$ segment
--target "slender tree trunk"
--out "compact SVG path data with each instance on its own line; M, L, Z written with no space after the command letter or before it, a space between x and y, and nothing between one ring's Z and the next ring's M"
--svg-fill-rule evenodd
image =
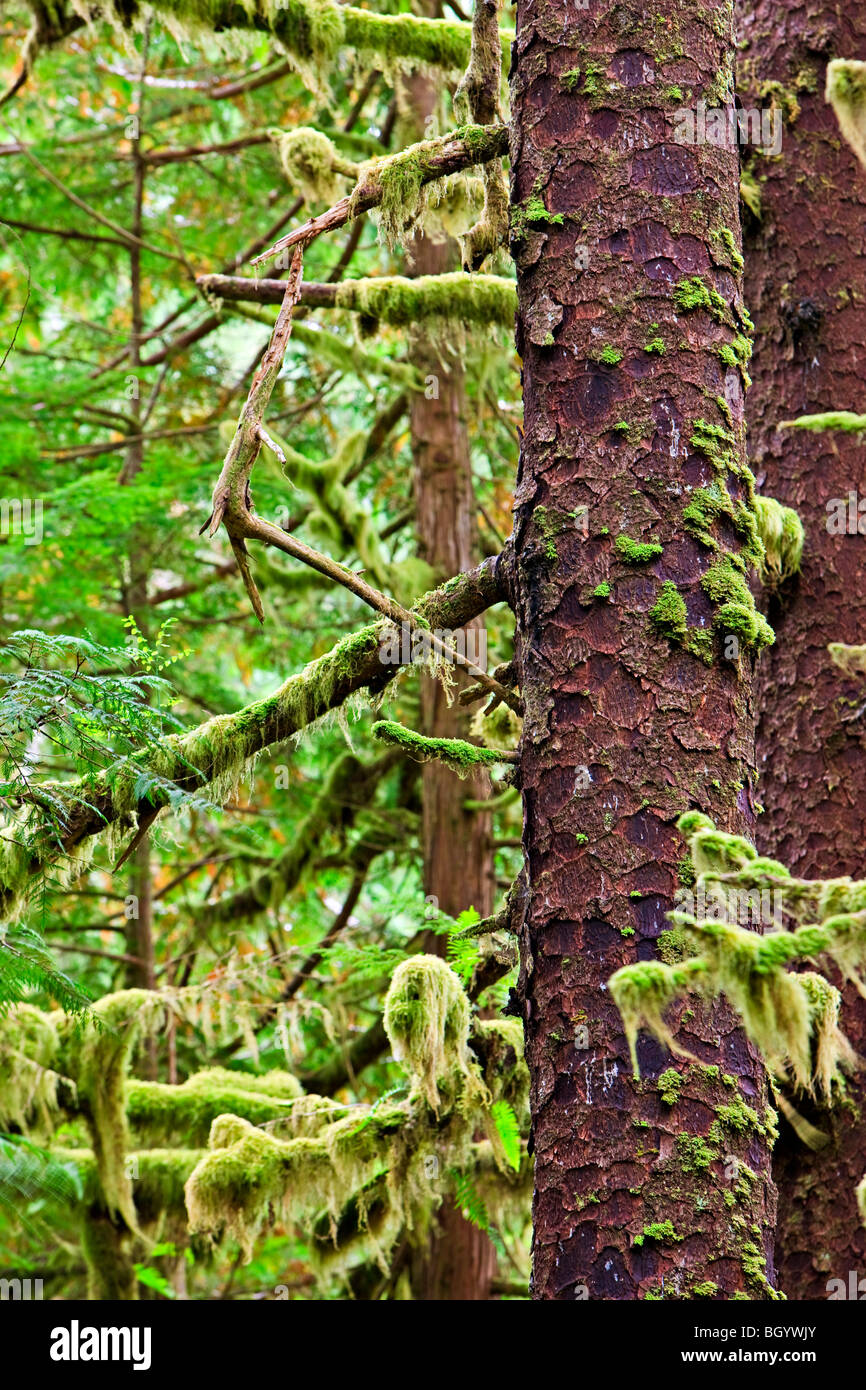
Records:
M467 425L464 371L458 358L447 356L425 332L415 331L410 342L410 359L425 382L425 390L412 396L410 418L416 527L421 558L432 567L437 582L471 567L477 560L475 502ZM461 781L434 759L422 767L424 889L440 912L453 916L472 906L484 917L493 910L494 881L490 815L465 810L464 801L489 796L489 778L483 772ZM433 1239L413 1262L412 1281L415 1297L424 1301L487 1301L496 1268L496 1254L488 1235L472 1226L448 1200L440 1210ZM467 711L448 699L440 681L421 675L421 733L434 737L467 737ZM412 271L423 276L456 269L455 243L418 234L409 249ZM413 118L421 126L436 107L438 87L423 75L409 79ZM430 932L427 949L444 955L445 939ZM467 630L483 636L483 620L478 619Z
M525 710L521 765L530 902L521 938L521 994L530 1069L535 1165L533 1296L540 1299L771 1296L774 1205L764 1070L725 1004L680 1009L680 1038L705 1066L675 1064L684 1078L676 1105L662 1100L656 1080L671 1059L647 1038L638 1046L643 1080L634 1081L621 1025L605 983L621 964L653 957L673 897L683 847L673 822L689 806L705 811L725 830L753 834L751 660L745 639L737 651L700 582L712 560L740 552L739 535L725 519L705 518L711 549L686 528L682 511L697 487L721 483L748 509L741 376L717 355L743 325L736 150L674 141L674 111L699 101L731 106L732 6L668 0L644 8L597 1L587 9L519 0L512 84L512 217L519 292L518 347L523 359L525 427L515 506L513 592ZM737 1096L757 1114L741 1131L726 1125L724 1105ZM619 536L664 547L640 558Z
M866 814L866 729L862 681L847 679L828 657L829 642L866 642L866 592L862 536L828 532L828 500L866 494L866 456L857 435L778 430L781 421L834 408L863 411L866 175L843 140L824 94L827 59L866 56L866 12L859 6L765 0L745 7L740 33L747 42L739 65L738 90L744 106L767 105L767 93L781 92L787 115L781 160L756 159L762 202L761 220L749 219L746 241L747 299L756 321L756 350L748 409L752 463L766 491L798 511L808 533L801 574L771 613L778 638L759 671L757 744L764 812L757 824L758 847L805 877L863 876ZM858 1215L854 1191L866 1168L866 1089L855 1077L851 1092L861 1114L810 1115L822 1129L833 1131L833 1144L816 1155L784 1127L773 1165L780 1192L776 1257L781 1281L791 1299L826 1298L828 1278L866 1270L866 1235ZM866 1007L855 989L845 989L843 1026L860 1054L866 1053Z

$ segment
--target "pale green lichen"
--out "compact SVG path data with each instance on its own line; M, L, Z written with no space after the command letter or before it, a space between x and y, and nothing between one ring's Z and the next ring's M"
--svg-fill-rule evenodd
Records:
M843 1073L854 1066L854 1053L838 1026L839 993L824 977L814 972L792 973L790 965L824 956L833 961L845 978L859 980L866 965L866 885L843 879L813 883L792 879L780 864L759 856L747 840L718 831L708 818L694 811L680 817L679 828L687 837L707 912L700 920L686 911L673 911L669 918L683 934L693 954L681 963L641 962L618 971L610 981L610 990L622 1014L636 1067L634 1047L638 1029L644 1025L675 1052L684 1053L665 1021L665 1011L673 1001L695 991L711 998L724 992L774 1077L805 1092L831 1099L844 1085ZM726 893L736 889L741 910L743 898L769 885L781 895L785 910L803 923L795 930L759 934L731 920ZM719 1110L716 1124L737 1128L766 1125L741 1100Z
M774 499L757 496L755 500L755 514L758 532L764 549L764 558L760 570L762 581L775 587L789 579L799 571L805 538L803 525L798 515L794 510L779 503Z
M866 62L848 59L833 59L827 66L825 97L832 107L843 135L861 163L866 167Z

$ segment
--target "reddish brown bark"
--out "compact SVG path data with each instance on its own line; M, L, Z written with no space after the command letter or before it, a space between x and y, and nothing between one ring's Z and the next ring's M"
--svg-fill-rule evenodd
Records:
M477 553L476 512L467 426L464 372L459 360L449 355L446 361L439 346L422 332L414 333L410 345L410 357L426 387L413 395L410 406L414 504L420 557L433 569L436 583L472 567ZM484 772L462 781L436 760L422 766L424 890L440 911L454 917L473 905L482 917L492 913L494 884L490 815L465 810L464 801L489 796L489 779ZM487 1301L496 1268L496 1252L487 1234L473 1227L447 1200L438 1214L435 1235L413 1265L412 1280L415 1297L424 1301ZM434 737L467 737L468 721L465 709L448 700L441 682L421 675L421 733ZM413 239L409 255L414 274L436 275L457 268L455 243L419 235ZM437 88L425 77L410 80L414 118L421 121L437 107ZM427 949L444 955L445 938L430 933ZM483 635L482 618L468 626Z
M756 160L763 202L761 220L750 219L746 238L747 300L756 322L756 349L748 410L753 466L765 491L798 510L808 533L801 575L775 606L776 643L762 662L756 692L760 714L757 733L763 814L757 825L757 845L804 877L864 876L864 832L866 825L866 728L862 714L863 684L845 678L827 654L830 641L860 644L866 640L866 595L863 536L828 532L828 499L866 496L866 456L857 435L779 431L779 422L830 409L863 410L863 368L866 357L866 264L863 254L866 219L866 175L843 140L824 94L827 59L866 55L866 13L860 6L766 0L745 9L740 30L747 44L739 64L738 85L743 105L767 104L768 82L780 85L788 111L781 160ZM773 1162L780 1196L776 1257L782 1286L791 1298L826 1298L828 1279L866 1268L866 1242L853 1191L866 1169L866 1091L861 1080L852 1090L862 1116L855 1121L850 1111L810 1117L834 1136L830 1147L814 1155L785 1127ZM861 1054L866 1054L866 1007L854 989L845 991L843 1026Z
M649 8L596 2L587 9L519 0L513 80L512 196L519 295L518 346L523 358L525 429L515 508L515 604L525 709L521 765L530 898L521 944L521 991L530 1069L536 1175L533 1295L538 1299L686 1297L711 1280L721 1295L768 1296L775 1201L767 1139L756 1129L711 1131L720 1106L736 1095L765 1116L765 1072L724 1004L685 1012L679 1036L703 1063L720 1065L733 1081L676 1063L685 1078L679 1103L663 1103L655 1080L671 1060L646 1038L639 1044L643 1081L633 1081L622 1026L605 984L620 964L654 957L684 850L673 823L687 807L699 807L728 830L753 831L751 660L723 661L723 633L716 633L711 667L660 634L649 615L666 580L678 585L692 629L712 623L715 612L699 582L713 556L684 527L682 510L693 488L715 477L706 454L690 442L697 419L734 432L733 467L744 458L743 391L739 373L723 367L716 351L734 335L706 312L678 309L673 287L697 274L722 297L729 325L742 324L742 287L733 256L722 251L721 227L739 235L737 150L674 143L673 112L702 98L729 103L722 76L733 52L731 8L666 0ZM626 565L613 550L618 534L665 547L650 563ZM733 1190L725 1154L750 1166L748 1195ZM718 546L737 551L736 533L717 527ZM728 473L732 496L748 492L742 476ZM694 1163L702 1140L716 1156ZM665 353L644 349L660 337Z

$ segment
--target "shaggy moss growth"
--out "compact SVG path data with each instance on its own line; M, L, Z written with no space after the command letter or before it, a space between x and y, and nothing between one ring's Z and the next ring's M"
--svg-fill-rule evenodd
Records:
M826 100L831 104L843 135L861 163L866 167L866 62L848 59L834 59L828 64L826 82Z
M407 232L415 232L438 214L452 232L461 204L467 213L460 230L477 214L481 205L481 189L478 180L470 180L464 175L443 178L436 174L436 159L447 145L458 138L483 162L488 161L497 148L497 134L489 126L465 125L443 136L415 143L394 155L376 158L363 165L358 172L358 183L352 195L352 209L356 210L360 195L378 186L380 198L376 214L382 239L390 247L401 241Z
M682 1051L663 1021L669 1003L693 990L712 997L723 992L741 1018L746 1032L761 1052L770 1071L781 1081L830 1100L844 1084L843 1072L854 1066L854 1055L838 1024L839 993L824 977L813 972L791 973L790 964L827 955L847 978L858 979L866 964L866 925L858 912L866 903L866 887L843 880L814 885L791 879L782 866L759 856L746 840L717 831L709 818L693 811L680 818L679 828L688 838L698 881L714 914L701 921L680 910L670 914L671 921L683 931L694 955L683 963L643 962L621 969L610 981L611 992L620 1009L632 1044L642 1023L676 1053ZM719 878L724 875L725 893L730 886L749 892L769 884L782 893L785 909L804 923L795 931L777 931L764 936L727 919ZM720 1137L723 1126L736 1129L755 1126L769 1134L769 1126L739 1100L719 1110L713 1133Z
M662 633L671 640L684 637L687 631L687 612L685 602L673 581L664 581L658 597L649 614L651 620Z
M475 745L459 739L431 738L425 737L393 721L378 721L371 727L373 736L401 748L416 761L425 762L435 758L443 762L460 777L464 777L480 766L494 766L502 762L512 760L499 751Z
M335 300L337 307L357 312L370 322L383 322L394 326L405 327L434 320L483 326L495 323L511 328L517 307L516 288L512 280L481 274L470 276L457 272L412 279L389 277L344 281L337 285Z
M633 565L647 563L663 554L663 546L657 542L639 542L622 534L616 538L614 549L619 558L628 564Z
M606 581L601 581L592 592L592 596L596 598L606 598L610 597L611 591L611 585Z
M302 1087L295 1077L285 1072L273 1071L262 1077L212 1067L196 1073L181 1085L168 1085L134 1079L126 1083L125 1102L127 1118L135 1131L153 1141L169 1141L182 1134L188 1143L204 1147L212 1122L227 1111L258 1125L290 1113L292 1102L303 1094Z
M332 141L323 132L311 127L298 127L287 132L276 129L269 130L268 134L277 146L283 170L289 183L311 203L334 203L345 190L345 180L357 178L359 168L356 164L341 157Z
M384 1025L395 1056L406 1063L431 1108L438 1111L441 1087L451 1095L476 1073L468 1048L469 1008L467 997L455 972L439 957L419 954L402 963L396 970L385 1001Z
M755 514L758 531L764 550L764 559L761 569L761 579L775 588L799 571L804 543L804 529L799 517L793 509L783 506L772 498L755 497Z

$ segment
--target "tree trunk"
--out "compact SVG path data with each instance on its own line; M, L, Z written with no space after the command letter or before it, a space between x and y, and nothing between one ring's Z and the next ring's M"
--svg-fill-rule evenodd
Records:
M756 690L759 712L757 739L764 811L757 824L757 846L805 877L862 876L866 819L866 735L862 681L845 678L827 654L831 641L860 644L866 640L866 588L863 583L863 541L859 535L829 533L827 501L866 495L866 460L858 435L779 430L779 422L830 409L863 410L862 321L866 276L862 254L866 199L866 175L843 140L824 94L827 59L866 54L866 12L825 2L792 7L778 0L748 6L740 26L747 43L737 79L744 106L767 105L768 82L785 93L784 160L760 160L762 219L750 219L747 237L747 298L757 324L754 384L748 400L751 454L765 490L800 513L807 536L801 574L771 614L778 637L761 666ZM825 1298L828 1278L866 1269L866 1238L853 1193L866 1168L866 1120L845 1112L810 1117L835 1140L819 1154L808 1151L785 1126L774 1161L780 1201L776 1258L782 1284L791 1299ZM866 1008L855 989L844 991L843 1027L859 1053L866 1054ZM851 1093L863 1117L866 1089L855 1077Z
M523 359L524 435L515 506L513 589L525 710L521 765L530 902L521 938L521 995L530 1070L535 1164L533 1296L539 1299L773 1296L772 1235L774 1216L764 1070L725 1003L680 1010L680 1038L704 1066L676 1064L684 1079L676 1105L662 1099L656 1078L671 1062L658 1044L640 1040L641 1082L633 1080L623 1029L605 983L623 963L653 958L675 890L683 846L673 825L679 813L696 806L725 830L753 834L752 624L713 603L700 583L713 560L741 557L752 509L744 458L743 388L740 373L717 355L743 329L736 149L675 142L674 110L698 101L729 106L733 40L731 5L664 0L651 8L597 3L587 9L520 0L513 74L512 219L519 294L518 347ZM682 508L714 484L726 484L737 523L711 509L689 529ZM735 1096L757 1113L739 1129L728 1126L723 1107ZM628 541L664 547L641 552Z
M415 331L410 340L410 358L426 387L411 398L410 420L416 529L421 557L433 569L436 583L468 569L477 561L475 503L467 425L464 372L457 357L444 358L440 347L423 331ZM436 909L452 917L473 906L483 918L492 912L494 884L490 815L465 810L464 801L489 796L489 778L484 771L462 781L435 759L422 767L424 891ZM411 1261L411 1281L415 1298L424 1301L487 1301L496 1268L496 1252L487 1234L472 1226L449 1200L443 1202L431 1242ZM449 704L441 682L421 674L421 733L433 737L467 737L467 713L453 701ZM435 275L456 269L455 244L418 233L410 244L409 257L414 275ZM423 137L425 119L437 109L438 87L425 76L415 75L407 81L416 138ZM430 932L426 950L445 955L445 937ZM465 631L483 634L483 620L477 618Z

